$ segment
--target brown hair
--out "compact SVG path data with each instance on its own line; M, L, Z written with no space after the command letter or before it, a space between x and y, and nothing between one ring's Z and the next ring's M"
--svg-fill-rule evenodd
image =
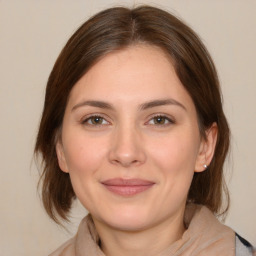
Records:
M174 64L176 72L180 80L192 98L196 108L201 136L205 139L205 132L215 121L218 127L218 136L215 153L212 161L206 171L194 174L192 184L188 196L188 202L192 202L205 205L213 212L217 214L224 213L228 208L229 199L223 175L223 166L229 147L229 128L223 111L218 77L212 60L207 50L197 35L185 24L169 13L158 8L147 6L141 6L134 9L119 7L107 9L95 15L82 25L70 38L60 54L49 77L46 89L45 102L35 148L35 154L41 156L43 171L41 175L43 204L50 217L60 224L58 217L67 220L67 216L75 196L70 179L69 174L62 172L59 167L55 150L56 140L60 131L67 102L71 89L82 76L101 58L111 51L119 50L134 44L143 43L160 47L170 58ZM227 197L226 209L222 207L222 199L223 190Z

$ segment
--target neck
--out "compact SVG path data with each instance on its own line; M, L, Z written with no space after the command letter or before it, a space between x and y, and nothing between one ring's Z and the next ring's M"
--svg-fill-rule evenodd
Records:
M166 220L160 224L153 226L148 229L136 231L129 231L117 230L104 224L94 220L95 225L99 235L101 242L101 248L106 256L148 256L154 256L158 255L170 246L174 242L180 239L185 230L183 222L183 215L180 219L179 215L178 217Z

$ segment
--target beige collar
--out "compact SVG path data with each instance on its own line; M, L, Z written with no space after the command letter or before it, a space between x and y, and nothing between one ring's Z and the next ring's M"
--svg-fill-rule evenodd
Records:
M209 209L203 206L195 205L190 204L186 208L184 221L187 228L181 239L172 244L158 256L220 256L235 256L235 234L233 230L224 225L219 222ZM51 255L49 256L105 256L98 245L99 239L94 224L90 215L87 215L82 221L80 225L76 236L67 242Z

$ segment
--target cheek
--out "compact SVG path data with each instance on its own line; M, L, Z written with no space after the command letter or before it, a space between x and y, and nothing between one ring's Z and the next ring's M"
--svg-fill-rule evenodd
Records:
M168 140L162 141L161 146L158 143L151 151L151 158L153 162L154 168L157 173L157 175L161 189L161 196L159 192L158 200L162 202L167 207L169 212L169 207L178 207L186 201L188 192L193 178L195 165L197 148L195 145L197 145L193 139L186 136L181 137L179 136L169 137Z
M95 172L99 168L102 163L105 153L106 155L105 149L104 142L99 140L84 136L80 136L76 134L77 135L66 139L66 147L64 143L64 148L66 148L65 154L66 159L68 168L71 176L77 175L80 176L86 176L90 175Z
M66 137L66 148L65 155L68 168L71 180L72 186L76 195L86 209L90 210L91 201L93 201L95 188L97 185L97 181L99 178L100 172L99 172L104 164L105 149L104 142L99 140L81 136L77 135L69 138Z
M171 172L190 171L194 171L198 150L198 142L192 136L188 136L184 133L182 134L175 134L171 136L167 136L159 141L153 145L149 146L151 158L153 159L156 164L169 173L169 171Z

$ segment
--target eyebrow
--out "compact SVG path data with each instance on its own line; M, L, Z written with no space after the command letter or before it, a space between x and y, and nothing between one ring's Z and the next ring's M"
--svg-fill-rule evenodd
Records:
M160 100L155 100L144 103L141 106L140 104L140 109L143 110L144 110L155 107L167 105L173 105L178 106L185 110L187 110L184 105L177 101L173 99L158 99Z
M155 100L143 103L139 107L140 110L144 110L160 106L171 105L173 105L178 106L187 111L187 110L184 105L177 101L173 99L157 99L159 100ZM102 101L88 100L77 104L73 107L71 111L73 111L80 107L86 106L90 106L99 108L112 110L115 108L110 104L109 103Z
M89 101L84 101L75 105L72 109L71 111L73 111L78 108L81 107L85 106L89 106L105 109L113 109L113 106L110 104L106 102L101 101L87 100Z

